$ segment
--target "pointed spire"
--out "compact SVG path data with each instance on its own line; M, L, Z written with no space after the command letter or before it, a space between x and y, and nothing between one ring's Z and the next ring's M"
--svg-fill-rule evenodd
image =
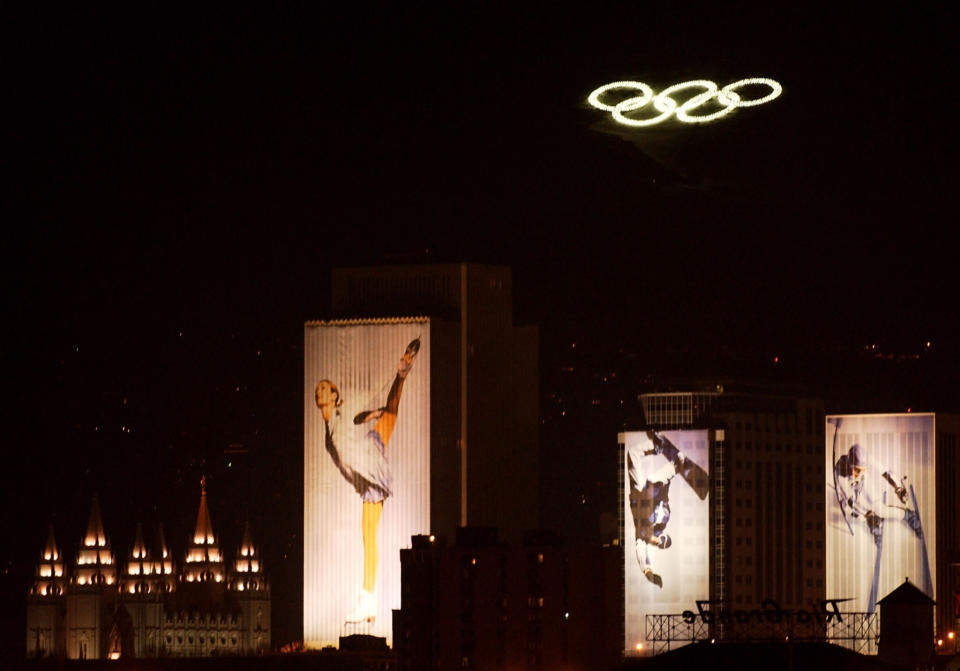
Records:
M242 556L252 556L254 553L254 547L252 541L250 530L249 520L246 520L245 527L240 550Z
M132 557L136 559L144 559L147 555L147 550L143 538L142 524L138 522L136 528L134 544L132 550Z
M166 559L168 556L168 550L162 523L158 523L158 527L156 543L156 548L159 559Z
M206 484L206 476L201 477L201 498L194 537L194 543L201 544L210 544L214 543L214 536L207 503Z
M55 539L53 522L49 524L48 536L43 554L43 559L49 561L54 561L59 559L59 553Z
M164 534L162 523L158 525L154 560L155 571L159 574L164 575L171 575L173 566L172 560L170 557Z
M89 547L106 546L106 539L103 526L98 497L94 492L92 503L91 511L88 524L88 528L84 540L84 546Z
M52 521L49 526L47 541L37 567L36 578L31 589L30 594L38 597L57 596L62 594L65 581L64 570L64 564L60 556L59 550L56 545Z

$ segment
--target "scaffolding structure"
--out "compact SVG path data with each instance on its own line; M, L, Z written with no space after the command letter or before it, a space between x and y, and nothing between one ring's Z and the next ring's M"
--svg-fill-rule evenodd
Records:
M827 617L808 611L786 611L738 610L705 618L690 614L672 614L646 615L645 637L653 646L652 653L656 655L684 645L697 642L825 642L842 646L862 654L877 654L880 628L878 613L846 612L839 616Z

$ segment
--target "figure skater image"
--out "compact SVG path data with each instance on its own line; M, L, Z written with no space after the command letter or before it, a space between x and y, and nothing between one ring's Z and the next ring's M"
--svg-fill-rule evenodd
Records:
M392 495L392 477L387 455L388 446L397 420L402 388L420 348L420 341L418 337L410 342L403 354L384 404L358 413L350 420L345 421L341 412L344 402L337 384L328 379L322 379L316 384L315 399L325 423L325 447L333 462L346 481L355 489L362 502L361 528L363 545L363 582L355 608L344 619L349 624L374 622L377 614L376 583L379 558L377 539L380 519L385 499Z

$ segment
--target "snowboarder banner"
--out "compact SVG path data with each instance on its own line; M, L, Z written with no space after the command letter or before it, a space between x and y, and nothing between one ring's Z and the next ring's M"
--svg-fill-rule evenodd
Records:
M826 421L826 593L851 599L850 611L874 612L878 600L899 586L905 578L935 600L936 508L934 415L929 414L829 416Z
M624 435L624 508L625 650L629 653L637 649L638 644L645 644L645 616L649 614L682 612L693 601L709 599L709 520L708 431L629 432Z

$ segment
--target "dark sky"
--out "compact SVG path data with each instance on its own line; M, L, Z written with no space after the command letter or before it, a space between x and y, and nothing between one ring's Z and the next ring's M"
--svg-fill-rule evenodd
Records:
M8 372L6 509L17 533L3 536L8 589L16 596L53 515L64 548L79 536L93 490L99 490L109 531L123 553L135 518L150 527L162 520L176 548L193 522L200 472L210 472L213 520L228 543L237 543L246 516L262 531L278 586L296 591L302 439L300 387L302 322L326 314L330 268L408 259L509 264L514 270L517 321L540 324L544 387L571 339L611 352L607 366L625 347L646 363L689 361L685 373L713 374L728 353L732 361L825 349L848 352L874 341L893 352L920 352L927 340L956 367L958 339L954 188L957 182L955 36L945 11L900 4L869 9L757 8L745 4L569 6L553 3L494 9L477 2L451 9L411 3L392 7L348 5L338 8L198 10L7 7L0 22L5 202L4 364ZM627 131L584 102L591 89L613 80L640 79L659 90L682 80L708 78L723 84L748 76L771 76L784 84L781 98L710 124ZM232 443L250 451L227 470L222 450Z

